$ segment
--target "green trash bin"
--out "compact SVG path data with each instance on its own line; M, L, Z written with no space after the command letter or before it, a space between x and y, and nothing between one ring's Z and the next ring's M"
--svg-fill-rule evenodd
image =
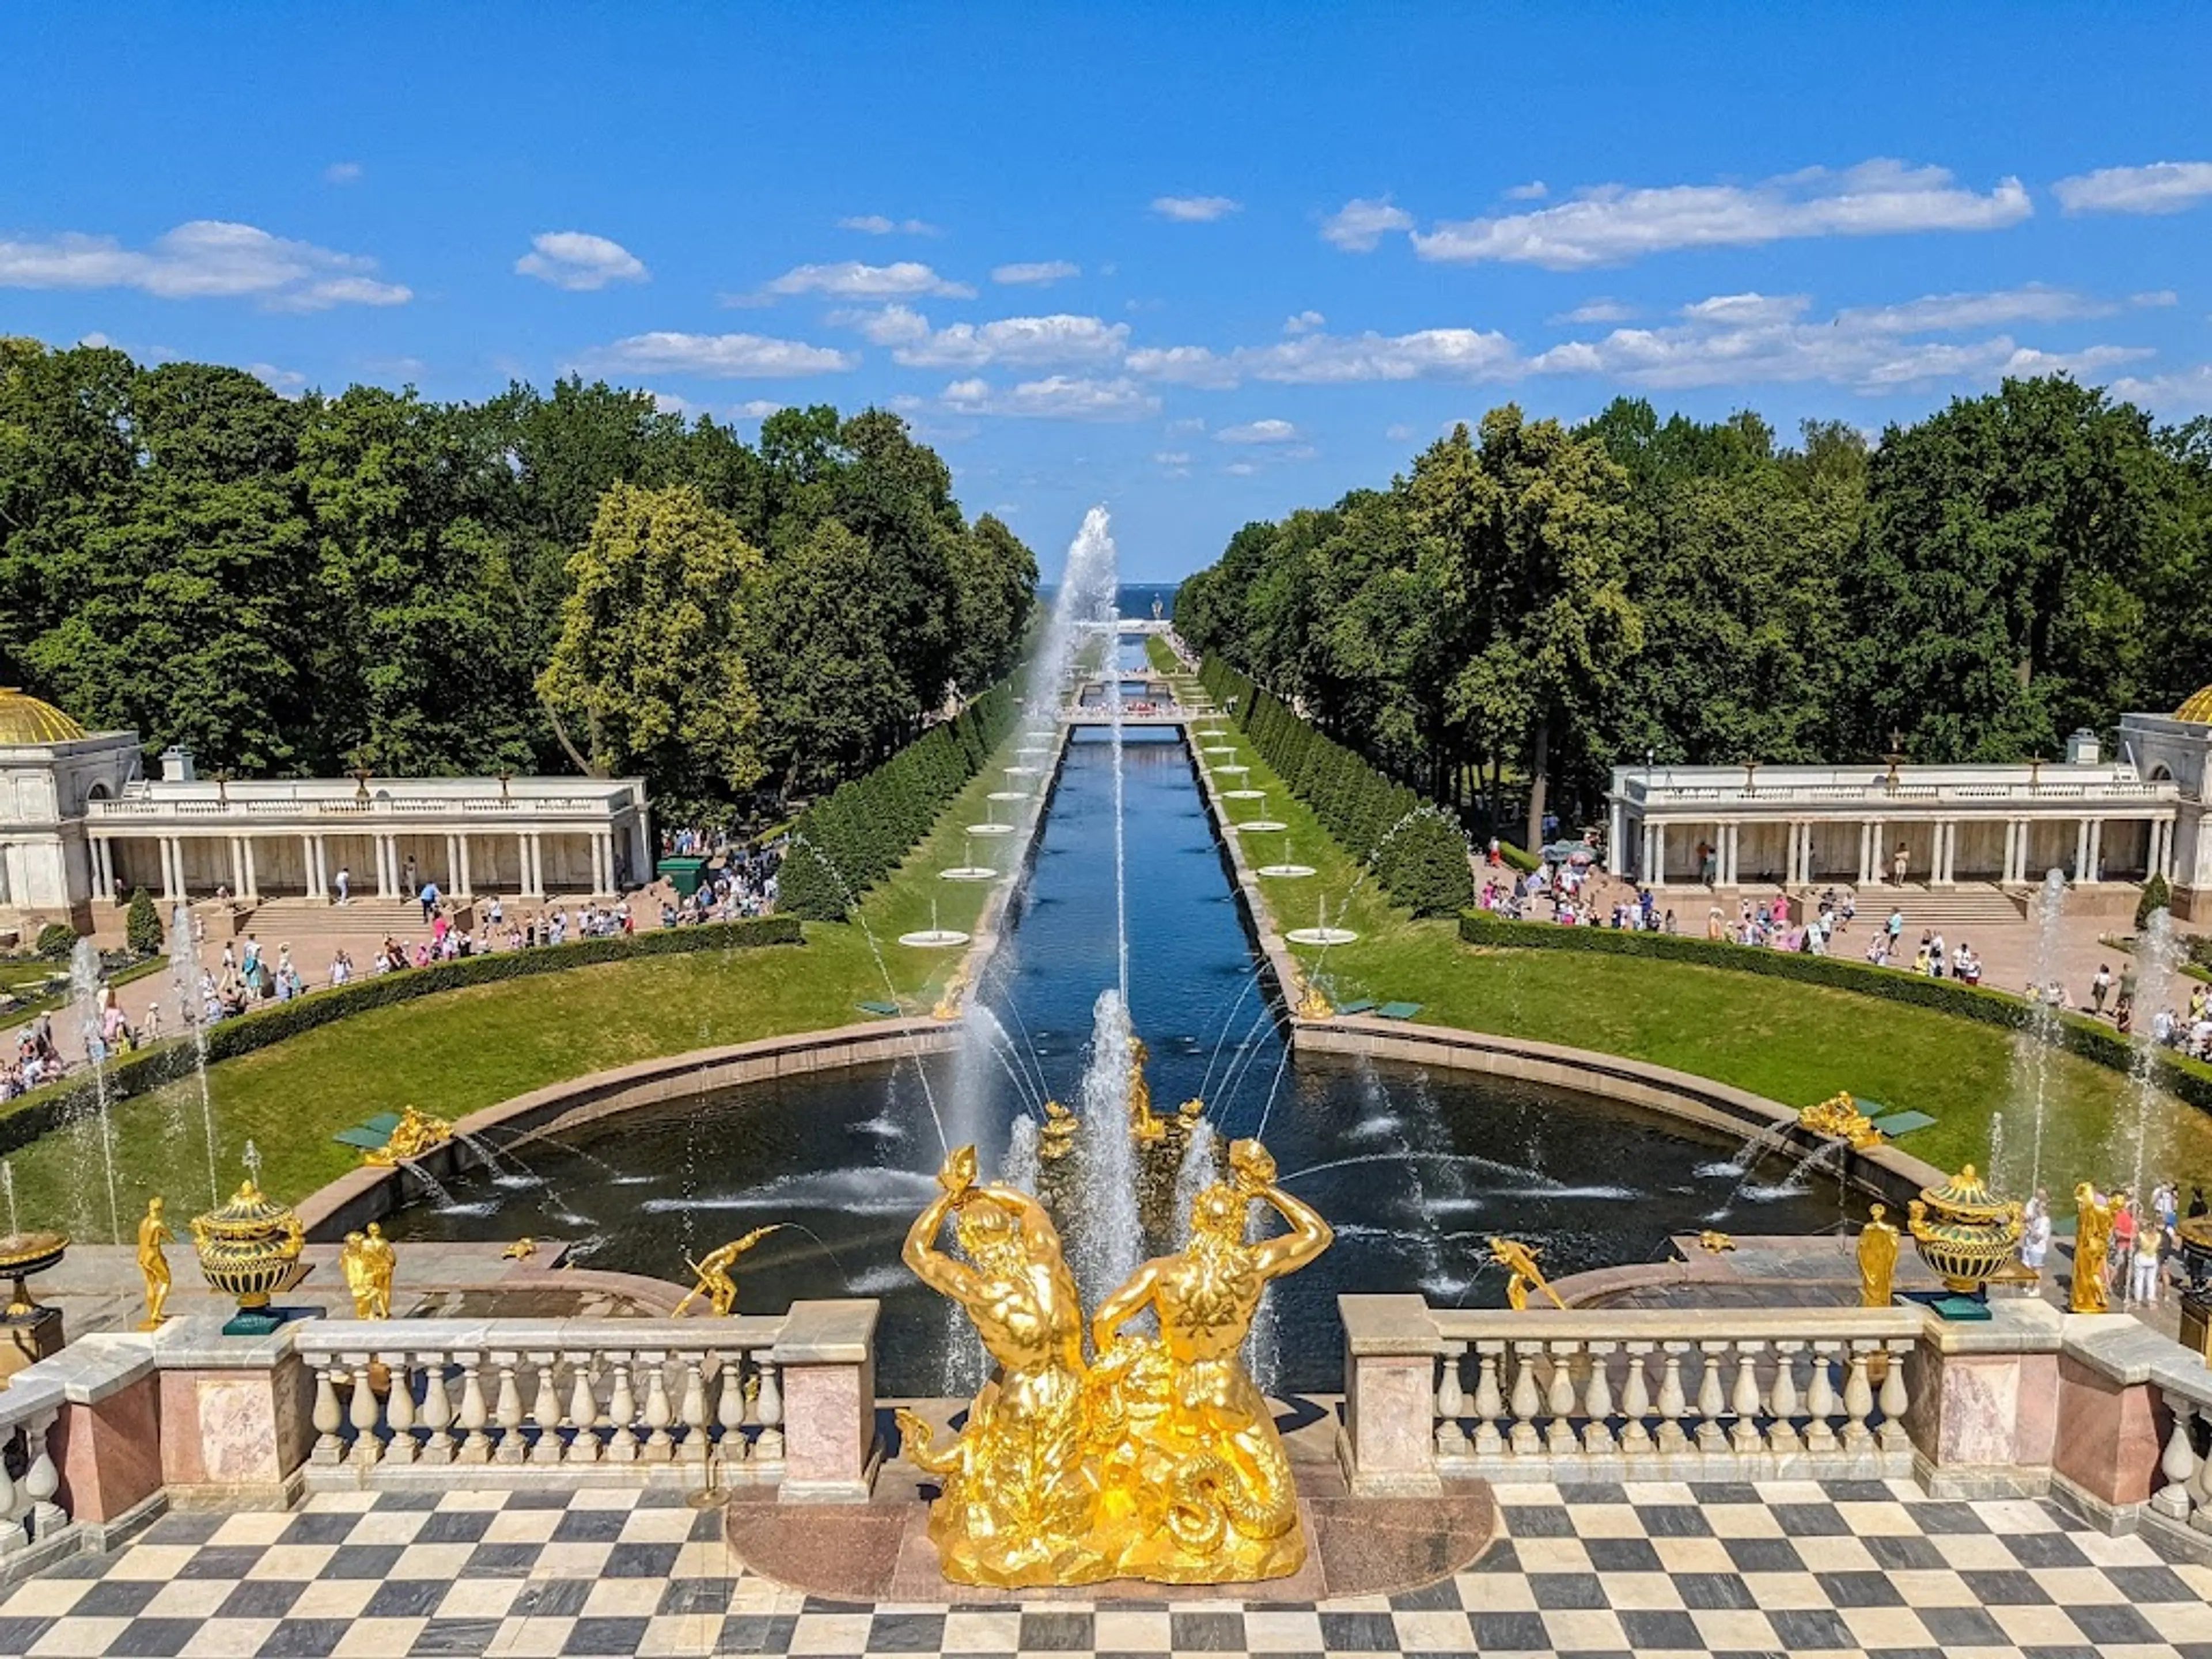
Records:
M708 860L698 857L672 857L660 860L656 867L656 874L672 882L679 898L688 901L700 887Z

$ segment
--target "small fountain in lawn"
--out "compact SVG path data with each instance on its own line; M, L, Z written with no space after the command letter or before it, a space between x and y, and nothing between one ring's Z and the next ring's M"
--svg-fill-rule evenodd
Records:
M1287 834L1285 839L1282 857L1275 862L1259 866L1257 873L1263 877L1287 879L1308 878L1316 873L1314 866L1295 861Z
M73 998L82 1024L86 1054L94 1075L99 1158L103 1176L112 1243L121 1243L122 1235L114 1146L106 1074L106 1045L103 1030L103 981L99 951L89 938L78 938L71 954L70 981Z
M943 927L939 922L936 902L931 902L931 925L928 929L914 931L899 935L897 942L902 945L919 948L942 948L967 944L972 936L968 933Z
M967 826L966 833L972 836L1010 836L1016 833L1016 825L996 821L989 821Z
M974 860L970 836L963 836L963 860L960 865L940 871L940 878L958 881L988 881L995 878L998 873L995 868L977 865Z
M1248 775L1250 770L1249 766L1240 763L1232 763L1215 765L1212 769L1217 775L1236 777Z
M1291 944L1331 946L1350 944L1358 938L1357 932L1328 923L1325 896L1318 904L1317 924L1312 927L1290 930L1285 936Z
M1240 833L1279 833L1286 830L1288 826L1285 822L1267 817L1265 805L1266 791L1248 792L1261 800L1259 816L1253 818L1232 823L1231 827ZM1247 792L1231 792L1236 795L1243 797Z

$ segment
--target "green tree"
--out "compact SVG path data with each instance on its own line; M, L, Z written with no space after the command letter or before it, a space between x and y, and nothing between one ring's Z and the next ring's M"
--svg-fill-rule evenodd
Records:
M134 890L125 915L125 938L127 947L133 955L143 957L159 954L164 945L164 929L157 908L147 890L140 887Z
M601 774L636 769L661 793L680 802L716 799L750 787L761 776L760 714L747 662L744 594L761 558L730 521L687 484L653 489L618 483L603 496L588 538L569 562L570 592L562 606L562 629L538 688L554 719L581 727L591 768Z
M856 774L872 755L888 720L904 709L904 690L891 650L891 619L875 581L872 556L866 543L833 518L821 522L805 545L774 562L759 583L752 606L754 641L751 659L768 734L765 757L785 792L811 792Z

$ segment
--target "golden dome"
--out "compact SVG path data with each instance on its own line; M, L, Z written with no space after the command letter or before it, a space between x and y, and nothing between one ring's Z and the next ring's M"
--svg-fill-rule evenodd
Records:
M2212 685L2208 685L2190 696L2176 711L2173 718L2181 721L2195 723L2212 724Z
M55 707L13 687L0 687L0 744L48 744L83 739L89 734L82 725Z

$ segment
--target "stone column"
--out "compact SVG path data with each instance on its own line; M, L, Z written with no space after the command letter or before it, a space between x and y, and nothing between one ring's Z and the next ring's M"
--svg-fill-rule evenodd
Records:
M1346 1422L1339 1435L1339 1456L1354 1497L1418 1497L1439 1495L1443 1488L1435 1465L1436 1359L1448 1352L1424 1298L1410 1294L1343 1295L1337 1298L1346 1336Z
M455 875L456 890L460 895L473 896L473 887L468 833L464 831L454 837L458 857L457 872Z
M2093 883L2101 881L2103 819L2097 818L2089 820L2085 880Z
M388 834L380 834L375 838L377 863L378 897L390 901L398 896L398 862L395 837Z
M301 836L306 896L311 899L320 896L320 883L317 860L317 837L312 834L303 832Z
M2086 817L2077 820L2077 833L2074 873L2076 882L2082 882L2092 879L2089 872L2090 839L2090 821Z
M1732 823L1724 826L1722 834L1718 884L1731 887L1739 884L1739 866L1741 824Z
M518 861L518 896L528 896L532 890L530 832L523 831L517 834Z
M1609 873L1618 876L1626 875L1623 858L1625 828L1625 811L1623 803L1617 797L1608 804L1608 831L1606 866Z
M1935 824L1930 863L1930 886L1950 886L1953 882L1953 866L1955 821L1938 820Z
M1887 824L1885 820L1877 817L1869 823L1871 851L1868 880L1876 885L1887 879L1887 865L1885 849L1887 836Z
M781 1503L868 1502L882 1455L875 1431L876 1400L872 1344L881 1304L874 1299L793 1302L769 1359L780 1370L783 1391L786 1462L776 1499Z
M240 889L241 896L252 901L258 898L257 860L253 837L249 835L239 837L239 845L241 850L243 878Z
M525 896L542 899L545 895L541 831L532 830L525 836L523 848L526 869Z
M94 896L97 900L112 901L113 896L112 872L108 866L106 854L107 843L103 837L88 837L87 846Z
M1654 887L1664 885L1666 867L1665 826L1663 823L1648 824L1647 833L1650 839L1651 851L1644 883Z
M231 876L230 886L234 897L243 897L246 886L244 865L243 837L234 836L229 839Z
M598 834L604 878L603 891L611 894L618 892L620 885L617 875L615 839L611 830L602 830Z
M157 841L161 872L162 896L165 902L173 902L183 897L180 866L176 838L169 836L161 836Z
M1869 881L1869 865L1872 825L1870 821L1863 820L1861 823L1856 884L1863 888Z

